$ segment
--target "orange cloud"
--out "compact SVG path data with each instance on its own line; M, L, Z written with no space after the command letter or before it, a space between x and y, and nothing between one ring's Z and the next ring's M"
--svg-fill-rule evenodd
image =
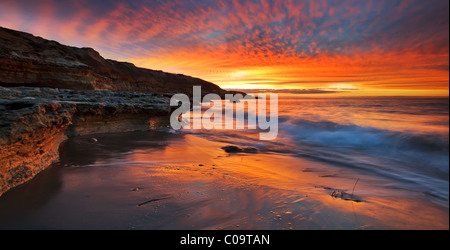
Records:
M443 94L448 92L449 33L448 2L436 0L372 1L343 0L338 2L332 1L303 1L291 0L279 1L259 0L205 1L187 0L163 1L141 0L131 2L115 0L105 2L48 0L35 7L28 5L26 0L5 0L0 11L0 25L28 32L75 46L90 46L100 51L105 57L132 62L139 66L196 76L216 83L224 87L318 88L349 85L376 93L382 90L407 93L423 91L427 93Z

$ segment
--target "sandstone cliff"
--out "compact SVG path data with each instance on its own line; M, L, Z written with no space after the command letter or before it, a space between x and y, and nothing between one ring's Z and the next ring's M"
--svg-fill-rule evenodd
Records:
M201 86L202 94L215 93L222 96L227 93L236 93L223 90L215 84L193 77L140 68L128 63L105 59L97 52L90 48L77 48L63 45L55 41L51 41L25 33L0 27L0 196L9 189L25 182L60 158L58 148L63 141L72 136L102 133L146 130L167 125L170 113L169 98L175 93L183 93L192 96L192 86Z
M55 41L51 41L25 33L0 27L0 86L11 87L20 86L45 87L65 89L92 90L132 91L147 92L182 93L192 95L192 86L202 86L202 94L213 93L222 95L228 92L214 84L200 79L184 75L140 68L130 63L104 59L98 52L91 48L78 48L63 45Z
M157 94L134 92L123 92L84 90L62 90L46 88L32 88L28 87L8 88L0 87L0 195L9 189L25 182L47 167L59 158L58 148L63 141L69 137L80 135L103 133L133 131L143 131L168 125L169 103L169 98L161 94Z

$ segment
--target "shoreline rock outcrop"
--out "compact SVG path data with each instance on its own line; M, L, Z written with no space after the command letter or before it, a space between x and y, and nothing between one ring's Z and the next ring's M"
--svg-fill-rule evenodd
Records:
M58 149L61 143L70 137L81 135L134 131L142 131L167 126L170 109L169 102L169 97L161 94L133 92L82 90L71 90L23 87L11 88L0 87L0 195L10 189L27 181L59 159L59 153Z
M130 91L173 94L180 93L192 96L192 86L202 86L202 94L214 93L223 96L228 93L235 93L222 89L218 86L210 82L197 78L180 74L176 74L136 67L133 63L121 62L103 58L98 52L91 48L80 48L63 45L55 41L51 41L22 32L0 27L0 86L13 87L25 86L32 87L46 87L64 89L91 90Z
M63 141L72 136L105 133L148 130L169 123L170 105L170 97L176 93L182 93L192 97L193 86L201 86L203 96L210 93L221 95L240 93L235 91L227 91L208 81L180 74L174 74L137 67L131 63L121 62L103 58L98 52L91 48L79 48L68 46L23 32L0 27L0 195L12 188L27 181L54 162L59 158L58 148Z

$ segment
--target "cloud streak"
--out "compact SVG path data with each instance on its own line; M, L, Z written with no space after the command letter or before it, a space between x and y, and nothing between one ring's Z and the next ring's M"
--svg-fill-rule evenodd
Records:
M428 1L410 0L384 1L330 0L326 1L224 0L213 1L189 0L159 1L155 0L123 1L64 1L48 0L40 2L39 7L26 0L5 0L0 9L0 25L29 32L76 46L92 46L108 58L131 61L140 66L197 76L224 86L236 86L256 78L265 80L270 88L299 87L322 88L324 82L350 82L359 88L396 89L425 89L448 90L449 31L449 1L434 0ZM237 72L246 72L240 79L233 77Z

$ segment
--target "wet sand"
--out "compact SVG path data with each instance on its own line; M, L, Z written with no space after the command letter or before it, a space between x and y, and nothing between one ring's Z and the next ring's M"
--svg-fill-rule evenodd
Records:
M107 134L69 139L60 149L61 160L29 182L5 193L0 199L0 229L287 229L448 229L449 209L433 203L426 194L401 189L393 188L389 180L355 170L284 154L267 152L249 153L227 153L221 148L233 144L210 141L196 135L173 134L161 131Z

